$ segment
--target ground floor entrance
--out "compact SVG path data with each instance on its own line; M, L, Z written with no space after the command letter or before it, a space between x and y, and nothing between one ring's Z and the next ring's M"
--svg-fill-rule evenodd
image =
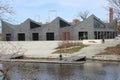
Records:
M79 32L78 35L79 33L78 37L79 35L79 40L88 39L88 32Z
M70 40L70 32L63 32L62 35L62 40Z

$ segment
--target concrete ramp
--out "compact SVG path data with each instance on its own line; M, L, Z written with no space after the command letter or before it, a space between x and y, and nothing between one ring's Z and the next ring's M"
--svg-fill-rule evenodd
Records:
M55 58L59 55L57 54L50 54L52 53L56 50L55 49L58 45L59 41L11 41L9 42L3 41L0 42L1 43L0 47L2 48L0 49L3 49L0 53L4 54L3 53L5 54L3 55L8 55L5 57L10 58L10 56L14 54L15 52L17 55L22 54L28 57L37 58L54 58L55 56ZM14 56L15 58L15 55Z
M6 55L2 55L0 58L3 59L16 59L23 58L25 56L22 54L4 54Z
M86 60L86 56L71 56L69 57L64 59L64 61L70 61L68 62L75 61L85 61Z
M57 56L50 54L52 53L56 50L55 49L58 45L58 41L31 41L29 42L24 42L21 44L22 48L26 49L26 51L24 55L29 56L27 57L40 58L38 57L43 58L48 58L56 56L55 57Z

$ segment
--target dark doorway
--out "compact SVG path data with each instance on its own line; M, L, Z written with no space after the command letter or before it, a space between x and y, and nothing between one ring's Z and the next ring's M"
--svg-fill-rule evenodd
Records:
M46 33L46 40L54 40L54 33L52 32L50 33Z
M33 33L32 35L32 39L35 40L39 40L39 34L37 33Z
M99 38L96 36L98 35L96 30L94 33L94 39L95 39Z
M88 33L86 32L79 32L79 40L88 39Z
M6 34L6 41L11 41L11 34Z
M19 33L18 36L18 41L25 41L25 34L23 33Z

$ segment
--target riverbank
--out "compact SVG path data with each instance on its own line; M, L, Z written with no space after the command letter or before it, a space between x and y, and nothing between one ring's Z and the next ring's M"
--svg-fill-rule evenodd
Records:
M11 52L12 55L13 54L13 55L8 56L8 55L7 56L10 58L14 56L15 56L15 54L12 53L15 53L14 51L18 50L17 51L18 53L19 51L22 56L23 54L23 58L24 56L26 60L26 58L37 59L35 58L40 59L55 59L59 60L60 56L60 54L63 56L61 57L67 61L69 61L73 58L77 58L77 59L82 57L86 57L87 59L98 60L105 60L110 61L108 60L112 61L110 60L114 61L112 60L117 61L119 61L120 58L115 58L117 57L119 56L115 56L115 57L114 59L113 56L115 55L107 56L107 54L105 58L105 55L98 55L100 56L96 55L100 53L100 52L104 52L106 48L116 46L118 44L120 44L120 40L112 39L105 39L105 42L101 44L91 44L88 46L83 48L77 52L71 53L64 53L66 54L62 53L54 54L53 53L58 45L59 41L36 41L32 42L34 41L14 42L0 42L3 43L5 46L4 45L5 49L3 49L3 51L7 51L9 52L4 52L4 54L9 54L11 53L10 52L11 50L14 52ZM0 57L1 59L5 59L6 57L5 55L5 58L1 56ZM75 42L82 42L80 41L72 41ZM16 46L18 47L16 50ZM13 48L15 50L12 50ZM100 41L99 39L98 41ZM1 48L2 49L2 45Z
M0 59L0 62L18 62L31 63L43 63L56 64L82 64L86 62L84 61L72 61L71 63L71 61L57 60L58 59L54 60L50 60L36 59Z
M120 62L120 55L96 55L92 56L86 59L88 60L92 60L105 61L115 61Z
M89 59L94 60L107 61L120 61L120 43L115 46L105 48L104 51L101 52L93 56L89 57Z

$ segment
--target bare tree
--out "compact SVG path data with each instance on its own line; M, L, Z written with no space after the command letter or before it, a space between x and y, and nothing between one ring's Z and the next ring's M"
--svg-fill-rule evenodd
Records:
M113 8L115 17L119 20L120 20L120 0L107 0L109 3L109 7L112 7Z
M10 14L10 15L14 13L13 9L10 4L10 1L12 0L0 0L0 19L4 19L2 18L4 17L9 14Z
M109 7L112 7L114 12L114 16L117 20L118 24L118 26L116 30L116 31L120 32L120 0L107 0L109 3Z
M11 59L16 57L23 56L24 56L24 54L26 50L21 47L18 43L14 43L14 44L11 42L0 42L0 63L3 64L4 64L4 60L7 59ZM8 72L14 65L14 63L13 62L9 62L9 66L8 64L7 67L2 67L4 68L0 69L0 73L2 73L2 75L0 75L0 77L4 77L3 78L2 80L11 80L8 74ZM8 60L10 61L12 60Z
M87 19L88 15L89 15L89 11L85 10L87 11L81 12L79 12L77 16L78 17L79 17L83 20Z

